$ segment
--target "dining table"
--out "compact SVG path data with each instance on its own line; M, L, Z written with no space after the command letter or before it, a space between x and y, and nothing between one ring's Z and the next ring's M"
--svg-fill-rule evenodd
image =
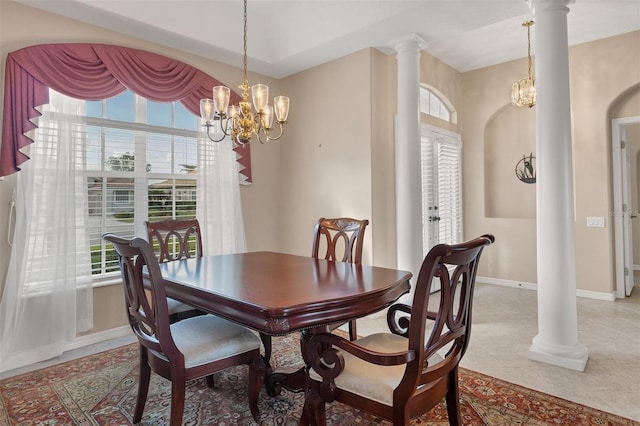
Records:
M386 308L410 290L410 272L387 268L363 265L267 251L207 256L178 260L160 264L167 295L173 298L252 329L263 335L277 336L301 331L301 351L307 365L314 354L304 354L304 344L313 334L330 331L335 325L372 314ZM271 348L265 347L265 364L267 368L265 387L270 395L277 395L283 387L292 391L302 391L306 374L303 368L292 372L272 371L270 362Z

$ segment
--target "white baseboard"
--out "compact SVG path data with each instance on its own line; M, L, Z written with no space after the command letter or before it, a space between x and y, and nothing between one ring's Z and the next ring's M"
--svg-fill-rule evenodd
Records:
M522 288L536 291L537 287L536 283L532 283L523 281L517 281L495 278L477 276L476 279L477 282L502 286L516 288Z
M515 288L522 288L532 290L537 290L537 284L528 282L508 280L496 278L485 277L477 276L475 281L479 282L489 284ZM575 294L579 297L608 301L615 301L616 299L615 292L596 292L587 290L577 289Z
M65 345L65 351L77 349L86 346L106 341L111 339L123 337L133 334L130 325L123 326L85 335L78 337L72 342Z

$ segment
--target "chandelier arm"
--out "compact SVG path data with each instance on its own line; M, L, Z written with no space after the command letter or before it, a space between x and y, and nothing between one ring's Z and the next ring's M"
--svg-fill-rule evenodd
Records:
M278 123L280 130L278 136L273 137L269 135L271 134L265 133L268 141L272 140L276 140L280 139L283 134L284 124L283 122L278 122Z
M211 127L213 127L213 125L209 123L204 124L204 125L206 128L206 132L208 139L212 141L213 142L220 142L227 136L228 136L224 130L223 129L223 134L220 139L216 139L211 136L210 131Z
M263 144L267 143L270 139L266 133L267 132L263 132L266 138L266 140L263 140L263 139L260 134L261 133L256 133L256 137L261 144Z

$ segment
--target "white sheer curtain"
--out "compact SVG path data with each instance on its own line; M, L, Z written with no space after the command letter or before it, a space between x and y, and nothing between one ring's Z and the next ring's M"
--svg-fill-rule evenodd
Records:
M0 305L0 372L57 356L63 352L67 343L74 340L78 332L87 331L93 327L93 300L91 280L91 265L88 229L87 183L84 171L82 150L85 141L77 127L64 120L63 114L83 114L84 102L63 97L51 91L50 104L44 108L56 113L57 120L40 119L30 154L31 159L24 164L17 177L16 220L14 237L6 283Z
M209 141L206 137L200 139L198 144L197 210L196 215L200 223L203 240L204 255L211 255L246 252L246 243L240 193L238 165L231 141L227 139L217 143Z

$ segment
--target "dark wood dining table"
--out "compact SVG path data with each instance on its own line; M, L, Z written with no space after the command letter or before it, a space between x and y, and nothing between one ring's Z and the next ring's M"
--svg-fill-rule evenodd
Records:
M401 296L410 290L411 273L392 269L325 260L273 252L264 251L186 259L160 264L168 296L268 335L283 335L297 331L302 331L301 343L315 333L329 330L331 325L342 323L377 312L389 306ZM265 360L268 375L265 384L270 394L276 395L282 386L293 391L301 391L304 381L304 371L288 374L270 371L270 353L265 353Z

